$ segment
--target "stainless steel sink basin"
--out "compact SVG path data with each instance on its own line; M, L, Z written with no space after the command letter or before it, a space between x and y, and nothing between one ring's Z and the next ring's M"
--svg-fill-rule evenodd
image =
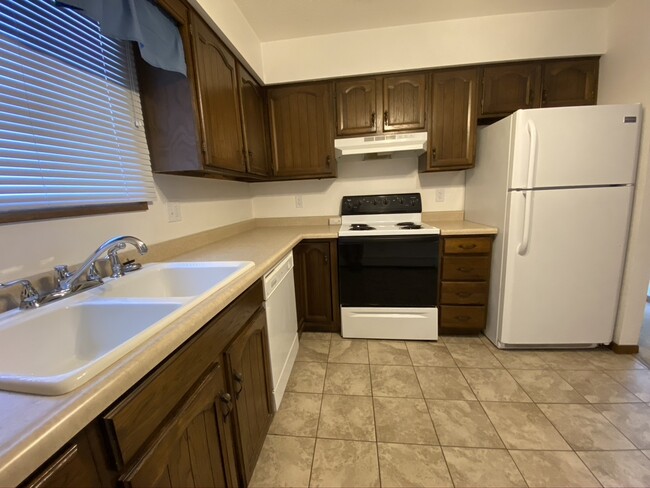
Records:
M14 310L0 315L0 389L45 395L59 395L77 388L164 328L201 300L228 284L254 265L251 261L250 262L161 263L145 265L142 269L117 279L109 280L103 285L83 293L30 310Z
M194 262L160 263L145 265L142 269L106 283L98 289L102 297L199 297L207 293L212 293L230 282L251 267L253 262Z
M52 308L46 307L31 311L21 311L0 321L0 388L21 392L54 395L65 393L84 383L165 326L168 321L163 320L181 307L182 301L147 302L119 300L87 301L76 299L76 303Z

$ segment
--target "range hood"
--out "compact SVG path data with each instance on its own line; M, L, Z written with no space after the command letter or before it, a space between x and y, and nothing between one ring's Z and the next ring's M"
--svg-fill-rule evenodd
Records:
M350 138L335 139L335 146L336 158L339 160L356 160L398 158L413 156L418 156L426 151L427 147L427 132L416 132L418 133L395 134Z

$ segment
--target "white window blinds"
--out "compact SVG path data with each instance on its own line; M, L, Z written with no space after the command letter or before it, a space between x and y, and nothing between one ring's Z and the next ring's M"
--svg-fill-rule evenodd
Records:
M51 0L1 0L0 9L0 215L18 211L153 201L155 194L130 44L102 36L97 24L73 10L54 6Z

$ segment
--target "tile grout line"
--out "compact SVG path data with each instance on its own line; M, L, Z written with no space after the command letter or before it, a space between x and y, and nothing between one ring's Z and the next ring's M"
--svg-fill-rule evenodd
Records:
M327 376L328 364L329 363L325 362L325 373L323 381L323 386L321 390L321 400L319 408L319 414L315 436L314 442L314 446L312 454L312 460L310 468L309 478L307 488L311 487L311 483L313 474L313 470L314 466L316 449L318 441L318 431L320 427L320 421L322 413L323 401L325 384ZM331 347L331 335L328 345L328 357Z

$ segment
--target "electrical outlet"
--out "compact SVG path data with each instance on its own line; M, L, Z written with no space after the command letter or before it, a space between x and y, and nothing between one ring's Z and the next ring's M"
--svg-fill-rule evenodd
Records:
M341 225L342 221L341 217L330 217L329 220L329 225Z
M445 200L445 189L443 188L439 188L435 190L435 202L439 202L438 203L446 201Z
M182 220L181 207L179 202L168 202L167 206L168 210L168 222L178 222Z
M303 199L302 195L296 195L295 198L295 207L298 208L303 208Z

